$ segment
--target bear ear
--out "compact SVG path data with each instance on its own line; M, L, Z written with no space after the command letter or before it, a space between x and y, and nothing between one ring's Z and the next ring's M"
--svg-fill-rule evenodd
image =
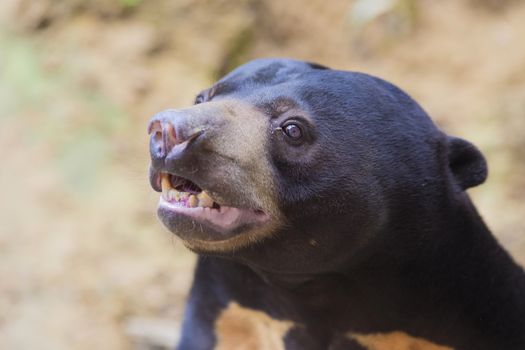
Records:
M464 190L481 184L486 180L488 172L486 160L479 150L472 144L462 139L454 137L448 136L449 160L449 166L455 178L459 184Z
M311 62L306 62L306 63L310 68L320 70L330 70L330 68L326 66L317 63Z

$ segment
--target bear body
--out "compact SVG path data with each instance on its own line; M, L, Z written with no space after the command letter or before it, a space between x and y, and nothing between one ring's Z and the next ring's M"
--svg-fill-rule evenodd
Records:
M179 349L262 349L474 350L525 349L525 274L493 237L464 191L483 182L487 175L486 163L480 152L469 142L444 134L410 96L388 82L362 73L336 71L316 64L286 59L259 59L241 66L198 95L194 107L164 111L154 116L149 125L151 159L150 178L153 188L162 193L158 213L161 220L190 249L200 254L188 302Z

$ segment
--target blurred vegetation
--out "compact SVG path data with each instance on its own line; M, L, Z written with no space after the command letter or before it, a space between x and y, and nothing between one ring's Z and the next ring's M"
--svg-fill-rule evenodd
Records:
M0 110L5 118L15 118L20 115L29 114L34 115L34 119L25 121L24 124L31 122L32 126L26 128L21 140L36 146L43 143L52 148L56 164L64 176L65 184L79 190L88 190L95 185L95 177L112 154L109 145L112 136L119 130L125 130L128 115L105 96L95 91L77 91L69 79L73 73L70 66L48 72L41 64L42 57L33 43L4 37L0 42L5 51L2 70L2 92L0 96L5 103ZM68 101L57 101L64 95ZM41 111L46 111L45 115L37 115ZM83 113L75 114L80 109Z
M148 164L146 120L160 109L190 105L195 94L235 66L255 57L282 56L308 60L341 69L359 70L383 77L406 89L446 131L474 142L488 158L490 169L489 182L471 192L482 215L499 239L520 262L525 263L525 59L525 4L517 1L473 0L406 0L356 1L192 0L146 2L139 0L3 0L0 4L0 148L4 171L0 172L0 277L0 349L133 349L146 338L163 346L169 341L163 321L175 332L191 277L193 258L157 221L155 214L157 195L149 187L146 174Z

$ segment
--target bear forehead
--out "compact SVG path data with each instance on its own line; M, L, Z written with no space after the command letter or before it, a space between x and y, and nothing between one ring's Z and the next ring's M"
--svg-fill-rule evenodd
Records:
M430 132L434 133L437 129L423 109L406 93L392 84L379 78L364 73L331 69L306 62L283 59L260 59L242 65L201 93L206 100L226 98L240 99L258 107L279 109L295 107L310 111L316 118L327 118L342 117L341 121L350 121L369 122L377 126L377 122L388 123L398 128L408 128L421 134Z
M324 70L328 68L306 62L288 59L257 59L249 62L237 68L225 76L221 81L232 80L242 81L243 80L248 80L256 83L265 84L274 84L282 82L294 77L298 77L302 73L314 70Z

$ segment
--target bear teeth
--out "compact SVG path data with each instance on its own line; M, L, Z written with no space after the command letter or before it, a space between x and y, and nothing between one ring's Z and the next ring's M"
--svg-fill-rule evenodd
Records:
M188 192L179 191L174 188L171 183L169 178L169 174L165 173L161 173L161 181L162 195L163 199L167 201L172 203L176 203L186 207L194 208L199 207L207 208L211 208L214 206L214 202L212 198L204 191L197 194L192 194Z

